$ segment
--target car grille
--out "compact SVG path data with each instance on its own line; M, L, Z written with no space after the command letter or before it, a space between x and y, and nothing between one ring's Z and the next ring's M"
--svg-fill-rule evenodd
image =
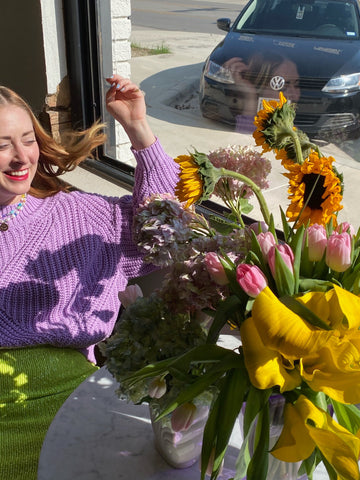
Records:
M298 83L300 88L300 89L313 90L320 90L325 86L329 79L327 78L300 78Z
M353 114L349 113L340 114L324 115L321 116L317 115L313 115L309 114L303 115L299 113L296 115L296 119L295 123L298 128L304 128L315 125L321 120L321 129L329 129L342 128L356 123L356 120Z
M292 77L286 77L285 80L289 82L297 82L300 89L307 90L321 90L325 86L329 79L330 78L321 78L307 77L303 77L299 79ZM265 85L269 85L273 75L265 77L263 84ZM249 75L248 80L256 85L257 81L256 76Z

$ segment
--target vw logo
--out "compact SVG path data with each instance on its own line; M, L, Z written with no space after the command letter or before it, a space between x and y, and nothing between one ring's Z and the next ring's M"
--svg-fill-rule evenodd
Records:
M270 82L270 86L272 89L277 91L283 89L283 88L285 84L285 80L283 77L279 76L275 76L271 78Z

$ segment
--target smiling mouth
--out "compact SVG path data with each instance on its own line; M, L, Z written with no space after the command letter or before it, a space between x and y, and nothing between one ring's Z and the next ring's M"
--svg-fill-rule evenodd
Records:
M28 178L29 174L29 169L23 169L25 170L16 171L4 172L4 174L7 178L11 178L11 180L20 181L26 180Z

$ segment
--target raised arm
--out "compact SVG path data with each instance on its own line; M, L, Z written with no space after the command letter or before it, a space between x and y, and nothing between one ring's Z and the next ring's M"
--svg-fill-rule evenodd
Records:
M108 111L123 127L127 134L132 145L135 150L140 150L148 147L154 143L156 139L146 119L146 107L143 93L130 79L124 78L119 75L114 75L106 80L111 86L106 95L106 106Z

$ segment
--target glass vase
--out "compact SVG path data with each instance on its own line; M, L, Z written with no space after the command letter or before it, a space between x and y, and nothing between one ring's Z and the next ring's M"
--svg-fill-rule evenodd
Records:
M154 435L154 440L155 446L158 452L162 457L171 467L179 469L188 467L197 462L201 454L203 434L205 425L208 417L209 409L209 405L198 405L191 425L185 430L178 432L173 430L171 423L171 414L164 417L159 420L155 420L156 414L156 406L149 404L150 413L150 417Z
M298 471L302 462L291 463L285 462L279 460L269 453L268 456L268 465L267 480L307 480L307 475L299 475ZM278 439L282 431L283 425L284 398L278 394L269 398L269 418L270 422L269 439L269 450L273 447ZM253 422L249 432L249 446L250 454L253 454L256 428L256 422ZM239 417L240 427L243 433L243 411ZM242 480L246 480L245 476Z

